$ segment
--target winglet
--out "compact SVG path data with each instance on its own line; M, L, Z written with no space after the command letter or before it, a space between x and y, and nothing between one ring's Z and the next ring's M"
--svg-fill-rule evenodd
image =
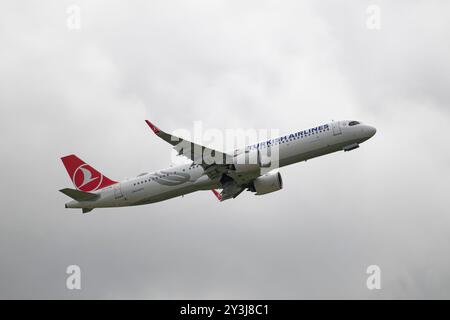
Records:
M147 124L155 134L158 134L160 131L161 130L154 125L148 120L145 120L145 121Z
M216 190L215 189L211 189L214 194L218 199L220 201L222 201L222 197L220 193Z

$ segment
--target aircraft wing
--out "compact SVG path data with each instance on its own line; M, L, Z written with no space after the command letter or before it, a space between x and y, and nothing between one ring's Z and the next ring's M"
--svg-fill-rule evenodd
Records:
M150 120L145 120L147 124L156 135L173 146L173 148L177 151L179 155L182 155L193 161L194 163L202 165L205 169L210 168L211 173L218 168L211 168L213 165L224 165L232 163L232 156L217 150L213 149L194 143L173 135L167 133L161 130L149 121Z
M220 193L215 190L213 190L216 196L222 201L236 197L248 187L248 183L256 177L238 174L240 175L233 174L232 170L230 170L230 166L233 162L233 156L223 152L203 146L167 133L161 130L148 120L145 120L147 124L154 133L163 140L172 145L179 155L182 155L193 161L194 163L199 164L204 168L204 172L210 179L221 178L222 192Z

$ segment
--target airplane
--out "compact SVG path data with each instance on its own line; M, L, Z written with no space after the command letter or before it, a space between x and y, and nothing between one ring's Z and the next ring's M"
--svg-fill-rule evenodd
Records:
M283 186L281 175L277 168L339 151L347 152L358 148L360 144L375 135L377 129L354 120L335 121L237 149L230 153L225 153L176 137L161 130L148 120L144 120L156 136L172 145L178 154L190 159L191 163L179 165L151 173L143 173L133 178L119 182L110 179L73 154L62 157L62 161L76 189L66 188L59 190L74 200L65 204L65 208L79 208L85 214L96 208L121 207L143 205L166 200L201 190L211 190L220 202L235 198L246 189L259 196L281 190ZM276 163L276 169L266 172ZM276 157L271 156L276 149Z

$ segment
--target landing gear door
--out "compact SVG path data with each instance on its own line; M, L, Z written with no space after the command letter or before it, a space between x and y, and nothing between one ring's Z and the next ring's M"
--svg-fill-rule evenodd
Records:
M341 126L340 128L340 123L338 122L333 122L331 123L332 127L332 131L334 136L339 135L342 133Z

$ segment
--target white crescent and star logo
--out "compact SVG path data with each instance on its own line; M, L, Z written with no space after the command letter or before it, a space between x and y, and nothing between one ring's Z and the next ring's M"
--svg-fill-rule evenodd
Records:
M72 180L77 189L83 191L95 191L101 184L103 179L103 175L102 175L87 164L83 164L76 169L73 175Z

